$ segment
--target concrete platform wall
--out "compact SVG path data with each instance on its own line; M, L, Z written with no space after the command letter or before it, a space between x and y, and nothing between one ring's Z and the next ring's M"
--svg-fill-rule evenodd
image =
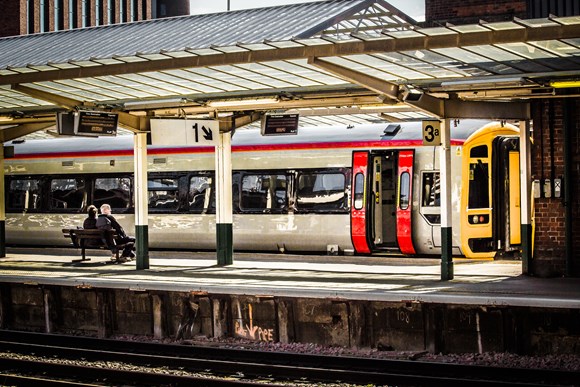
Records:
M214 338L233 337L256 341L298 342L357 348L377 348L383 350L429 351L435 353L450 353L504 351L522 354L580 354L580 310L574 309L463 305L416 303L373 302L365 301L221 295L217 294L172 292L147 292L126 290L13 284L0 284L0 328L7 329L107 337L115 334L152 336L158 338L189 339L200 335Z

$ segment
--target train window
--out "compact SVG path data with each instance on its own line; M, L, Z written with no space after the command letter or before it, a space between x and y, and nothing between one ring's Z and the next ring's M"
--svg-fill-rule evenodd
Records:
M484 163L479 160L475 163L470 163L469 184L469 191L468 208L474 209L475 208L489 208L489 175L488 170L489 168L488 163Z
M346 178L343 173L313 172L303 172L298 175L296 204L297 210L328 211L345 210L347 208L345 188Z
M54 210L80 210L86 203L86 187L83 178L67 178L65 179L52 179L50 183L49 209Z
M95 178L95 187L93 199L93 204L99 208L103 204L109 204L114 209L125 209L130 208L132 192L132 185L131 178L127 177L116 177L112 178Z
M286 175L282 174L277 175L273 174L246 174L242 176L241 186L240 209L244 211L286 210L288 201L287 188L287 179Z
M360 210L363 208L364 204L364 174L362 173L357 173L355 177L354 196L354 207L356 210Z
M477 146L472 148L470 151L470 157L473 158L487 158L488 156L488 147L485 145L480 145L482 146Z
M174 178L160 178L156 179L148 179L148 202L149 210L154 212L161 211L172 211L177 209L179 204L178 197L178 179Z
M440 207L440 174L437 172L424 172L422 178L422 207Z
M210 209L215 211L215 196L212 187L213 178L210 176L194 176L190 178L188 197L188 205L189 211L196 213L206 213Z
M410 174L407 172L403 172L400 177L399 194L399 208L402 210L406 210L409 206L409 202L410 180Z
M40 198L41 198L40 179L12 179L10 181L6 199L6 206L8 210L20 210L27 211L40 209L41 202Z

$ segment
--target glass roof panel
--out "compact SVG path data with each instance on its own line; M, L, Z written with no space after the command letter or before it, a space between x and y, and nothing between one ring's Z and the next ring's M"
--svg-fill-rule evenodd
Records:
M91 61L71 61L70 63L77 65L81 67L90 67L101 66L102 64L97 62Z
M100 63L105 65L109 65L120 64L125 63L125 62L110 58L106 58L100 59L96 58L98 59L93 59L94 62Z
M254 89L260 89L268 87L263 84L246 79L227 72L221 71L221 66L214 66L216 67L197 68L193 71L199 74L216 79L218 79L226 83L247 89L251 90Z
M385 34L391 37L397 39L404 38L421 37L425 35L413 30L404 30L402 31L388 31L382 32Z
M182 94L199 93L200 90L190 87L192 83L180 78L174 77L170 75L159 72L149 72L145 73L142 73L143 76L160 81L164 88L173 92L177 94Z
M124 89L123 91L129 94L139 98L155 97L158 94L148 92L144 89L140 83L131 82L131 81L114 76L99 76L101 77L91 78L92 80L103 81L111 85L111 87Z
M539 18L537 19L528 19L522 20L524 19L519 19L518 22L526 26L535 27L541 27L552 26L556 24L556 23L547 18Z
M240 46L212 46L211 48L217 51L225 53L244 52L248 51L248 49Z
M112 85L106 83L106 82L95 80L91 78L87 78L85 79L77 79L62 81L57 82L60 83L65 84L72 87L103 95L108 97L111 99L123 99L135 97L129 94L125 93L126 88L122 88L117 86L108 87Z
M557 22L566 25L570 25L579 24L580 26L580 16L569 16L567 17L562 17L556 18Z
M365 55L356 55L348 56L349 59L356 61L367 66L371 69L381 70L377 75L386 79L422 79L431 78L431 76L414 70L404 66L408 65L412 66L409 61L404 62L405 58L407 58L398 53L387 53L383 54ZM360 67L358 69L364 72L368 71ZM346 63L342 65L349 65Z
M494 61L507 64L508 65L522 70L526 72L541 72L550 71L551 69L547 67L531 61L527 61L523 58L510 52L495 46L487 45L480 45L478 46L473 46L465 47L465 49L472 51L492 59Z
M196 55L190 52L186 51L162 51L162 53L168 56L176 58L191 57L197 56Z
M299 47L303 46L304 45L294 41L289 40L291 41L267 41L266 44L267 44L274 47L280 48Z
M126 96L121 98L143 98L152 96L154 95L141 91L143 90L136 89L129 87L125 84L114 83L107 80L106 77L94 77L92 78L84 78L79 80L88 84L94 85L101 88L107 89L109 94L113 91L118 92Z
M42 65L31 65L29 67L38 71L50 71L57 70L55 67Z
M490 75L489 72L476 67L440 54L434 51L426 50L419 50L412 52L403 52L408 55L412 55L424 61L440 67L452 72L456 75L467 76L481 76Z
M534 59L553 58L556 56L545 51L537 49L535 46L524 43L519 42L515 43L497 44L496 46L504 49L511 52L528 59Z
M576 60L580 59L580 48L577 47L558 40L547 40L543 41L528 42L532 45L548 51L558 56Z
M286 64L290 64L294 65L297 72L296 75L302 76L319 82L325 85L333 85L349 83L341 79L336 77L329 73L325 71L314 66L309 65L306 59L297 59L295 60L289 60L285 61ZM268 65L273 62L267 62Z
M509 30L523 29L525 27L519 24L515 23L511 21L505 21L503 22L499 22L487 23L483 24L483 26L492 30L498 31Z
M576 38L572 39L563 39L562 41L566 43L580 48L580 38Z
M403 74L407 74L404 69L399 66L392 65L390 62L374 58L365 58L367 56L357 55L356 56L342 57L335 57L325 58L325 61L336 64L345 68L388 81L394 81L406 79ZM400 73L387 72L390 70L400 70ZM419 73L412 72L413 75L419 75Z
M133 87L143 87L147 91L153 93L158 96L166 96L173 95L179 92L180 88L169 84L165 82L153 79L149 77L144 74L125 74L123 75L118 75L118 77L124 80L128 80L135 83L130 85Z
M271 88L276 88L291 87L296 85L288 83L278 79L272 78L264 74L262 74L237 66L228 65L230 66L217 66L216 69L223 72L239 78L243 78Z
M262 63L257 63L239 64L235 66L238 67L243 68L247 70L257 72L266 76L277 79L294 87L299 86L312 86L320 84L320 83L314 81L306 78L301 77L293 73L279 70L280 69L275 68L270 65L273 62L268 62L268 64ZM284 62L280 61L281 64L291 66Z
M399 53L389 53L388 56L397 60L397 63L413 69L428 76L438 78L456 77L458 75L468 75L460 71L454 71L455 69L447 66L449 60L438 54L427 50L417 50L413 51L407 51Z
M222 91L233 91L248 90L240 85L224 82L217 72L209 69L199 68L189 68L183 70L189 74L190 79L194 81Z
M268 50L273 48L269 44L261 43L238 43L237 45L245 49L252 51Z
M87 101L103 101L109 99L107 96L84 90L78 88L73 86L68 86L66 83L68 82L58 82L46 81L48 82L35 83L33 87L38 89L44 91L58 95L64 96L75 99L79 99Z
M204 81L206 78L200 76L185 69L180 69L176 70L168 70L163 72L173 76L178 77L185 80L189 82L190 87L205 93L209 93L220 92L225 91L225 89L213 86Z
M500 74L513 74L520 73L521 71L506 65L481 56L461 48L453 47L454 48L433 49L433 51L457 60L457 61L475 66L491 73L495 75Z
M442 27L436 27L432 28L418 29L417 32L421 33L428 36L436 36L449 35L456 34L456 32L449 29L450 28Z
M135 56L113 56L114 59L117 59L124 62L131 63L140 62L144 62L149 61L146 59L141 57Z
M317 72L315 72L310 69L295 64L290 62L282 61L271 61L269 62L260 63L265 67L270 68L275 71L276 75L280 74L280 78L296 84L300 86L315 86L323 84L321 80L316 79L327 75Z
M460 33L469 33L482 32L486 32L489 30L484 27L480 25L460 25L458 26L451 26L447 28L449 28Z
M49 62L48 64L51 66L58 67L56 68L63 69L70 69L76 68L80 67L71 63L53 63Z
M156 53L151 54L147 53L138 53L137 55L148 60L161 60L170 58L167 55Z

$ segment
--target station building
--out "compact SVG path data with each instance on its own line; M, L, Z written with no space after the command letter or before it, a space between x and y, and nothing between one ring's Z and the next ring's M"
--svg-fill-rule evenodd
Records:
M189 2L185 0L172 1L168 0L20 0L18 1L8 1L3 4L3 11L0 15L0 37L5 36L24 35L29 34L105 25L184 15L189 15Z

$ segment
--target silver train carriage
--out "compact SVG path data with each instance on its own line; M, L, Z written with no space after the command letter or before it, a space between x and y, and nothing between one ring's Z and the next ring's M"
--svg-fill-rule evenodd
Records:
M262 137L258 129L238 129L232 138L234 250L360 254L402 254L410 256L440 254L440 209L439 152L434 146L423 146L421 121L328 127L300 128L298 135ZM133 184L133 144L131 135L113 138L63 138L47 140L13 141L14 155L5 161L6 235L8 245L67 245L60 229L81 225L88 205L110 204L116 217L128 232L134 229ZM453 254L476 258L491 258L498 254L518 252L520 243L518 127L487 121L463 120L451 129L451 155ZM215 204L214 149L210 147L162 147L148 146L149 243L151 248L215 250Z

